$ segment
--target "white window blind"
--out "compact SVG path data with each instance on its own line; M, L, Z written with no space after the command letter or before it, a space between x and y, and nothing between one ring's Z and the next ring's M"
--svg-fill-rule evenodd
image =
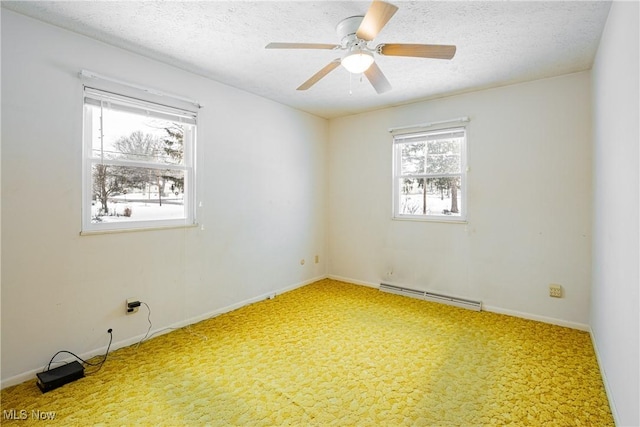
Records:
M197 113L193 111L184 110L160 104L120 95L110 92L86 86L84 92L84 103L87 105L94 105L98 107L105 107L116 111L120 111L133 114L141 114L160 119L174 121L181 123L196 124Z

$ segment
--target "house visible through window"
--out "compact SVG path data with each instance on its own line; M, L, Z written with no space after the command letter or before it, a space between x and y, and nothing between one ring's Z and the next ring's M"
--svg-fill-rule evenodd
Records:
M394 219L430 219L450 221L464 221L466 217L466 129L462 127L458 128L398 135L394 136L393 147L393 179Z
M140 100L91 88L84 87L84 156L83 231L131 229L183 225L194 224L194 170L196 113Z

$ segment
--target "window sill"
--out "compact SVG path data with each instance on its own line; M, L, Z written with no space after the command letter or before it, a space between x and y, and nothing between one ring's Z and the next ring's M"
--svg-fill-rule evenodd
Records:
M150 227L131 228L123 229L115 229L93 230L86 230L79 232L80 236L89 236L109 234L117 234L135 232L158 231L163 230L178 229L197 228L201 225L196 223L195 224L181 225L173 225Z
M438 217L436 216L427 218L423 217L418 217L410 216L404 217L392 217L392 220L401 221L419 222L436 223L461 224L468 224L468 220L465 218L454 219L450 219L446 217Z

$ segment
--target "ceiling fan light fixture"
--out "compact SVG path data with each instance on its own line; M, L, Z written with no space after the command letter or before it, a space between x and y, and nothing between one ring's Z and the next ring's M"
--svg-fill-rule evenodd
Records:
M355 49L350 51L342 58L341 63L350 73L354 74L358 74L363 72L367 70L371 65L375 61L372 53L368 51L360 49Z

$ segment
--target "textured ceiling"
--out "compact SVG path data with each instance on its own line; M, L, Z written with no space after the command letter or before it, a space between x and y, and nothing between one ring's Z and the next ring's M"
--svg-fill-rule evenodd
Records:
M602 1L496 1L492 2L478 1L390 1L400 9L370 46L383 42L402 43L451 44L458 46L453 60L442 60L376 56L376 60L392 86L392 91L378 95L366 79L351 75L341 66L307 91L295 91L298 86L341 53L329 50L267 50L263 47L270 42L340 43L335 32L335 25L344 18L366 13L370 1L231 1L184 2L180 1L68 1L62 2L2 1L3 7L213 79L319 116L329 118L461 92L548 77L590 69L611 3Z

